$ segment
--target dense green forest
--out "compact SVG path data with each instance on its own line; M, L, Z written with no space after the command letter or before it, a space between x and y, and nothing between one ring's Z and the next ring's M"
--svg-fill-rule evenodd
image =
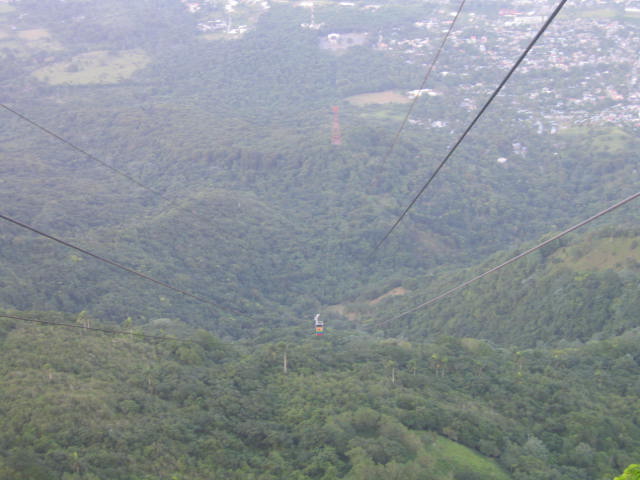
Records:
M0 479L58 480L304 479L611 479L639 460L640 448L638 323L640 256L637 206L631 205L424 310L396 319L392 318L636 191L638 182L638 128L607 123L564 125L552 134L512 99L527 94L531 81L552 83L540 72L514 79L389 240L372 256L372 250L442 158L471 117L471 105L485 100L447 75L435 75L431 85L439 95L421 97L392 154L386 155L408 107L407 103L360 104L352 98L361 94L400 95L419 86L426 64L378 44L423 36L431 48L441 40L443 22L426 30L418 24L448 16L443 5L420 1L389 1L374 9L322 1L315 10L318 29L300 27L309 20L309 9L291 2L244 2L224 18L224 2L204 2L195 13L179 0L23 0L0 3L0 101L96 157L85 156L5 109L0 109L0 212L219 305L220 309L169 291L7 223L0 224L0 311L6 315L172 336L187 341L158 341L0 319ZM497 82L502 72L470 60L471 40L444 52L447 69L466 72L469 84ZM498 33L483 30L473 15L499 15L499 1L472 5L460 21L472 34L499 43ZM321 42L331 33L362 35L365 43L333 52ZM571 94L591 73L585 69L583 79L559 75L560 92ZM332 106L340 106L341 145L331 145ZM312 317L318 311L326 322L326 336L313 338ZM244 33L229 33L231 25L247 24ZM627 75L620 64L611 65L611 72Z
M594 341L584 346L542 350L497 349L482 341L443 337L430 344L374 339L355 332L318 338L285 336L280 341L260 345L226 344L207 332L165 319L139 326L137 331L178 334L190 342L150 342L125 335L117 336L2 320L1 402L0 477L18 479L172 478L305 479L473 478L482 479L611 478L640 456L639 382L637 372L640 355L637 329L605 341ZM22 312L42 320L61 321L58 314ZM286 351L287 371L282 368Z
M439 294L448 288L500 263L515 252L507 252L497 255L475 270L430 276L403 282L407 295L386 298L382 302L358 301L345 305L348 310L375 326L377 317L389 334L411 338L443 334L483 338L500 345L545 346L561 343L580 344L594 338L600 339L617 335L638 326L638 285L640 281L640 255L637 230L608 227L571 240L558 241L458 293L412 315L392 321L386 321L395 315Z

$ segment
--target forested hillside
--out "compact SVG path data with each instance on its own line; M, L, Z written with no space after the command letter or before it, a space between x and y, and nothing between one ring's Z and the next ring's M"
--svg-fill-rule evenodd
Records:
M434 73L392 151L390 147L456 6L421 1L347 2L309 2L64 0L0 0L0 213L140 273L137 277L5 221L0 222L0 312L4 315L130 332L122 336L0 317L0 479L92 480L273 479L611 479L640 457L638 316L640 275L638 208L632 203L450 297L411 314L396 316L636 192L638 183L637 69L624 57L640 43L637 19L618 3L593 9L579 7L560 17L393 234L375 253L373 249L438 165L548 12L544 2L530 5L533 24L493 0L466 7ZM325 323L325 337L314 337L312 317L319 312ZM131 332L178 338L164 341L138 337Z
M3 320L0 403L2 410L0 477L13 479L248 478L272 479L289 478L309 479L470 478L486 479L529 478L611 478L640 455L637 363L640 355L637 331L586 346L548 350L496 349L481 341L448 337L431 344L376 340L355 334L304 340L282 337L282 341L254 347L224 344L211 334L164 319L135 330L149 333L174 332L190 342L151 342L126 335L118 336ZM42 320L61 321L60 315L26 313ZM287 352L287 372L283 371L283 353Z
M415 337L445 334L483 338L504 346L515 345L527 346L565 344L580 344L594 338L607 338L637 327L638 292L640 259L637 230L608 228L575 238L570 241L558 241L453 296L444 299L414 314L390 321L393 316L435 296L474 275L498 264L510 255L506 252L495 257L476 270L431 276L404 282L406 295L386 298L373 304L363 299L344 306L346 310L372 324L382 323L382 327L396 335Z
M453 136L445 129L408 128L386 164L384 157L404 106L386 107L372 115L372 108L342 104L343 146L330 145L330 104L343 102L344 95L386 88L413 88L420 70L389 53L357 47L337 56L319 47L317 32L299 28L305 11L281 5L262 15L254 30L233 41L205 41L197 37L187 13L164 9L126 13L147 21L128 30L114 20L102 29L117 28L117 33L90 34L59 20L68 14L48 4L23 2L5 18L45 28L61 45L47 61L60 62L85 50L144 48L152 63L120 83L48 84L27 74L35 69L34 57L16 57L15 76L6 80L5 101L104 161L163 194L161 199L5 112L2 126L4 151L2 202L6 212L43 230L90 247L100 254L154 274L181 287L209 295L222 304L271 323L287 316L291 322L326 305L336 304L441 265L470 265L488 253L531 239L587 215L632 191L636 164L628 160L638 146L637 137L614 127L580 128L556 135L536 135L534 126L520 120L509 108L497 104L491 116L501 119L499 130L487 122L459 153L378 256L367 259L370 250L443 155ZM128 316L177 316L210 326L212 312L174 297L157 305L164 293L73 255L12 227L4 226L5 247L2 277L15 279L3 286L3 302L18 308L49 308L74 312L87 309L104 318L119 321ZM529 152L501 165L494 160L508 154L517 140L530 144ZM73 3L86 18L80 24L103 21L99 8ZM439 96L417 106L433 113L451 107ZM109 1L110 15L123 15L124 4ZM241 335L235 327L224 327L218 333ZM178 43L169 32L183 32ZM372 79L383 79L384 86L371 84Z

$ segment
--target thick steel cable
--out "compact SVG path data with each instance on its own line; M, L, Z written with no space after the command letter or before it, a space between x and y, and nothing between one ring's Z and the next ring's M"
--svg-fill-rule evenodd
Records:
M129 335L149 339L167 341L172 341L190 343L195 343L193 340L176 338L175 337L151 335L131 331L111 329L100 328L68 323L54 322L39 319L27 318L11 315L0 314L0 318L3 318L36 323L52 326L59 326L63 327L94 331L117 335Z
M0 214L0 219L7 221L60 244L80 252L97 260L134 275L162 286L173 291L203 303L207 304L227 313L234 313L242 316L246 316L238 311L229 307L224 307L212 301L182 289L173 286L167 283L133 269L125 266L119 263L96 254L58 238L43 232L31 226L5 215Z
M376 324L378 326L397 320L416 311L428 306L460 290L485 277L503 268L557 240L599 218L634 200L640 196L640 192L638 192L603 210L583 221L555 235L549 239L523 252L471 279L466 281L415 307L400 314Z
M198 213L190 208L186 208L167 196L161 192L143 183L132 176L104 161L44 126L12 108L4 104L0 103L1 107L50 136L58 140L77 152L81 154L118 175L128 180L143 189L162 199L171 205L179 209L187 212L199 220L206 223L211 223L211 219Z
M142 188L170 202L170 199L164 197L162 193L144 184L130 175L105 162L56 133L8 106L0 103L0 106L28 123L70 147L74 150L115 173L127 179Z
M427 181L422 187L385 235L376 245L369 256L372 257L384 243L395 229L400 223L441 170L468 134L485 112L493 101L536 43L564 6L567 0L561 0L558 5L515 63L484 105L440 163Z

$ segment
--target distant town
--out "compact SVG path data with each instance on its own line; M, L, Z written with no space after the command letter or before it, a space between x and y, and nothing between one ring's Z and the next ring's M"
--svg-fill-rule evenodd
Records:
M580 12L574 11L566 15L561 14L518 70L514 88L505 88L503 93L522 116L537 121L541 129L553 132L560 126L571 124L612 124L622 126L640 127L639 53L640 49L640 0L588 0L580 3ZM482 98L495 87L497 74L508 70L552 10L555 3L524 0L497 2L489 0L486 4L496 6L485 13L474 11L464 12L452 33L437 66L434 80L446 79L447 83L466 93L459 106L468 111L477 109ZM447 1L428 2L424 9L432 11L428 18L416 18L413 25L399 26L390 31L366 32L328 32L322 20L322 8L328 4L345 8L375 11L390 3L321 1L227 0L180 0L189 11L203 18L197 28L205 35L239 37L252 27L251 22L275 3L288 3L308 10L309 20L300 27L318 30L320 45L324 48L339 50L361 45L401 55L407 63L427 66L453 17L453 6ZM414 90L405 92L408 97L424 94L435 96L443 94L436 89L428 88L423 91ZM446 120L430 119L437 126L447 126Z
M581 3L581 11L592 11L592 15L559 17L517 71L514 88L507 88L502 92L524 117L534 118L532 105L537 109L535 119L546 121L552 133L557 125L610 123L615 125L640 127L640 92L638 80L640 41L640 25L633 17L640 18L640 2L609 2L595 0ZM461 106L471 111L479 107L473 99L483 98L495 88L496 82L482 81L484 72L506 73L546 19L551 6L527 1L512 2L513 8L500 10L497 18L471 13L453 31L437 69L439 77L449 77L449 81L468 93L468 98L462 99ZM402 52L408 62L424 62L425 67L436 45L431 35L423 38L390 38L377 47ZM451 20L427 20L414 25L429 30L447 27ZM625 16L622 21L612 16L606 8L616 6Z

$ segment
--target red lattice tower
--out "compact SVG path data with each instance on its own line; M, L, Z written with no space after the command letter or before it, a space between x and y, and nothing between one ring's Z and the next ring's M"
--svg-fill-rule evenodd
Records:
M333 106L331 107L333 114L332 133L331 137L331 141L332 145L342 145L342 140L340 124L339 113L339 106Z

